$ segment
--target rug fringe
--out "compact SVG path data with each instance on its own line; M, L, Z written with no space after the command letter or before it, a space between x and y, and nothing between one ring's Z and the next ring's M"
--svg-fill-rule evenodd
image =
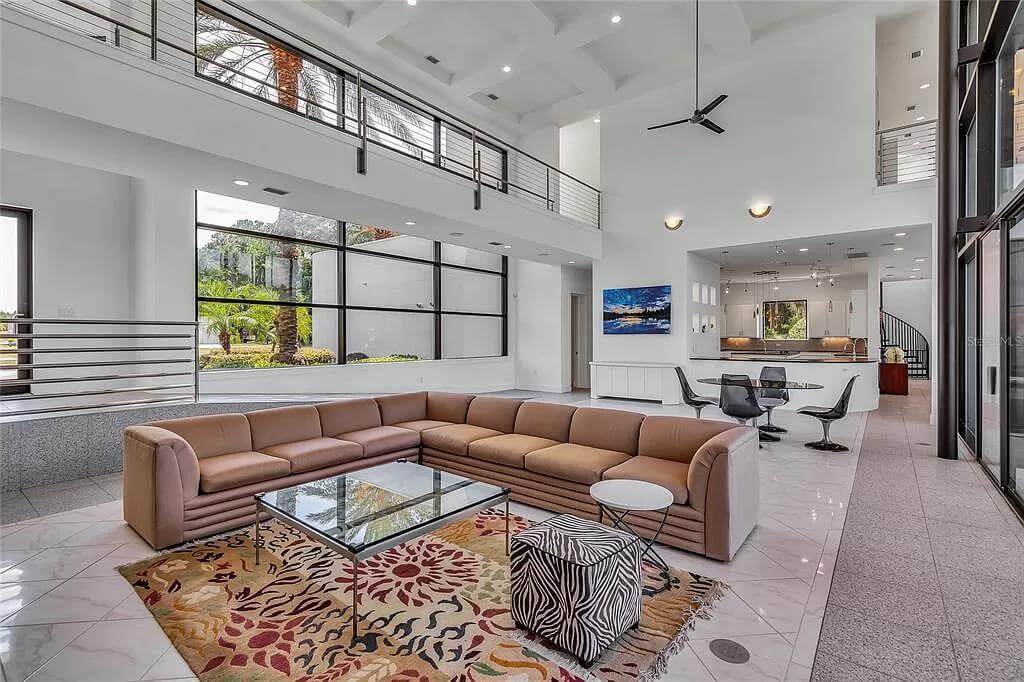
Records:
M660 650L656 655L650 666L637 677L638 682L652 682L659 679L667 672L669 659L681 651L688 642L690 631L694 629L698 619L707 620L714 604L725 595L726 590L732 589L725 583L716 580L713 588L696 599L697 606L689 611L679 630L668 645Z

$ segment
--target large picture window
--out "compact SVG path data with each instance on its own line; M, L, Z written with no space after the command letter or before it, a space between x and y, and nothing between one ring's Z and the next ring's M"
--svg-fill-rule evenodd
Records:
M763 338L767 340L807 340L807 300L791 300L789 301L765 301L762 308L763 328Z
M351 223L204 192L196 192L197 304L200 327L200 367L204 370L391 362L506 355L507 345L507 261L505 257L394 232L388 228Z

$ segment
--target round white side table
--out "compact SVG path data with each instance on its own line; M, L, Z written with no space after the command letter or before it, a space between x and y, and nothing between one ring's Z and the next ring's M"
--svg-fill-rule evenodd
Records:
M604 480L590 486L590 495L597 502L599 510L599 521L603 521L604 514L609 517L616 528L630 533L638 538L644 546L643 556L650 557L653 562L666 571L669 571L667 564L653 548L653 544L665 525L669 509L674 500L672 493L665 487L645 481L626 479ZM663 511L661 522L653 537L647 542L625 521L628 514L635 511Z

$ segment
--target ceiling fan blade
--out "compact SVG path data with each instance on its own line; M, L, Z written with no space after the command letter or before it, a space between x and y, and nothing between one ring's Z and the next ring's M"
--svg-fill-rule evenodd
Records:
M699 124L708 129L718 134L724 133L724 129L708 119L704 119L699 122Z
M670 122L653 126L647 128L648 131L651 131L659 129L673 126L688 122L692 119L688 118Z
M714 100L709 104L701 110L701 114L706 115L722 103L729 96L726 94L721 94Z

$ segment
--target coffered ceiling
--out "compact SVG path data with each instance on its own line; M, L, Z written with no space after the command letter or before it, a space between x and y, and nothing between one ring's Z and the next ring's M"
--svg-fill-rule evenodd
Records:
M300 0L292 2L258 2L295 28L312 27L319 38L383 75L400 74L405 83L416 82L427 96L440 95L443 102L518 135L548 125L563 125L597 114L602 107L691 78L693 66L693 1L672 0L493 0L489 1L417 0L414 6L403 0ZM854 3L841 0L719 0L701 3L701 58L733 57L767 35L850 7Z

